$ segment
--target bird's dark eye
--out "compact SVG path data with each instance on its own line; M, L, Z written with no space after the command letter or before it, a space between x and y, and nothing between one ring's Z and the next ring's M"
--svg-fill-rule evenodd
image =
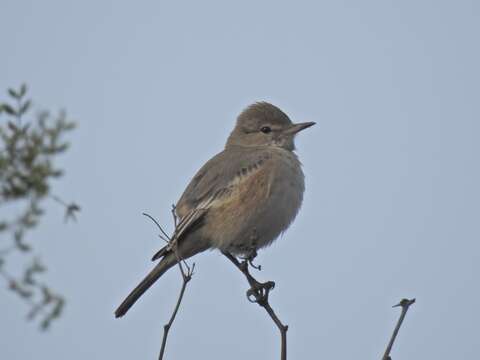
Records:
M262 132L266 134L271 132L271 128L269 126L265 126L260 129L261 131Z

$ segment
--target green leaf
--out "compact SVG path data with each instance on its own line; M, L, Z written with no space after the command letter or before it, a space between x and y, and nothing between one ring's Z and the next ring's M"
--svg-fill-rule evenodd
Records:
M8 94L12 97L16 99L19 99L21 97L14 89L10 88L8 90Z
M27 110L28 110L31 105L31 100L27 100L21 107L19 111L22 116Z
M15 244L17 248L18 249L23 252L27 252L31 251L31 247L27 244L23 242L23 230L16 230L14 233L14 238Z
M27 89L27 85L24 83L23 83L20 88L20 91L19 96L22 97L26 94Z
M11 131L12 130L14 132L18 132L18 128L13 122L9 121L8 124L7 124Z
M5 221L1 221L0 224L0 232L6 230L8 227L8 223Z
M7 104L3 104L3 111L4 111L10 115L15 115L13 116L17 115L16 111L9 105Z

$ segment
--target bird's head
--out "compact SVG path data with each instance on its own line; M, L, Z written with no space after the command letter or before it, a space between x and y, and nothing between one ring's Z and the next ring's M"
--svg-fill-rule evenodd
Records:
M226 147L235 146L243 146L247 147L258 146L274 146L283 148L290 151L295 150L294 138L297 133L315 124L314 122L296 123L295 125L286 114L276 106L266 102L258 102L249 106L238 116L235 128L231 133L227 141Z

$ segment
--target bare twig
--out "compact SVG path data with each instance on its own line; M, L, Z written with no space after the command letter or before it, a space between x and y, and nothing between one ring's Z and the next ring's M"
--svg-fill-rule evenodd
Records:
M195 265L196 264L192 264L192 267L185 273L181 262L178 263L182 273L183 283L175 307L171 316L167 324L164 325L164 331L159 356L159 360L162 360L164 355L168 334L177 314L186 289L187 284L191 279Z
M396 325L391 338L386 349L384 354L382 358L382 360L391 360L390 353L403 321L410 306L415 303L415 299L411 299L411 300L404 298L398 304L393 306L394 307L402 307L402 311Z
M141 214L147 217L153 221L159 229L160 231L163 235L159 235L160 237L161 238L168 243L171 239L170 238L166 233L158 222L157 220L147 213L143 213Z
M178 262L179 269L181 273L183 281L181 289L175 306L171 316L167 324L164 325L164 329L160 351L159 356L159 360L163 360L167 340L169 332L172 326L178 312L188 283L191 279L193 275L195 267L195 263L193 263L191 267L187 264L185 260L180 257L177 251L177 247L172 245L172 250L173 250ZM164 235L158 235L168 243L170 243L172 239L166 233L156 219L146 213L142 214L150 219L156 224L160 231ZM172 207L172 212L175 228L177 224L177 218L175 213L175 209L176 208Z
M77 204L73 202L71 203L67 203L59 197L55 195L50 195L51 198L58 203L65 207L65 216L64 221L67 222L70 218L75 221L77 220L76 217L76 212L80 212L80 206Z
M268 299L270 291L274 288L275 284L273 281L268 281L264 283L258 282L250 273L247 266L253 262L253 258L246 259L240 262L235 256L227 252L222 252L245 276L251 287L247 292L247 298L250 302L255 303L264 308L279 330L281 335L281 360L287 360L287 336L288 326L283 324L277 316L269 303L269 299Z

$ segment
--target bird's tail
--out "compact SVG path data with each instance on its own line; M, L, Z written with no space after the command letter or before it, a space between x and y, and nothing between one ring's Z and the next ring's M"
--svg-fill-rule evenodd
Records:
M152 286L155 281L159 278L169 269L177 263L177 260L173 252L168 253L164 257L153 269L133 290L120 305L115 312L115 317L117 318L123 316L138 299Z

